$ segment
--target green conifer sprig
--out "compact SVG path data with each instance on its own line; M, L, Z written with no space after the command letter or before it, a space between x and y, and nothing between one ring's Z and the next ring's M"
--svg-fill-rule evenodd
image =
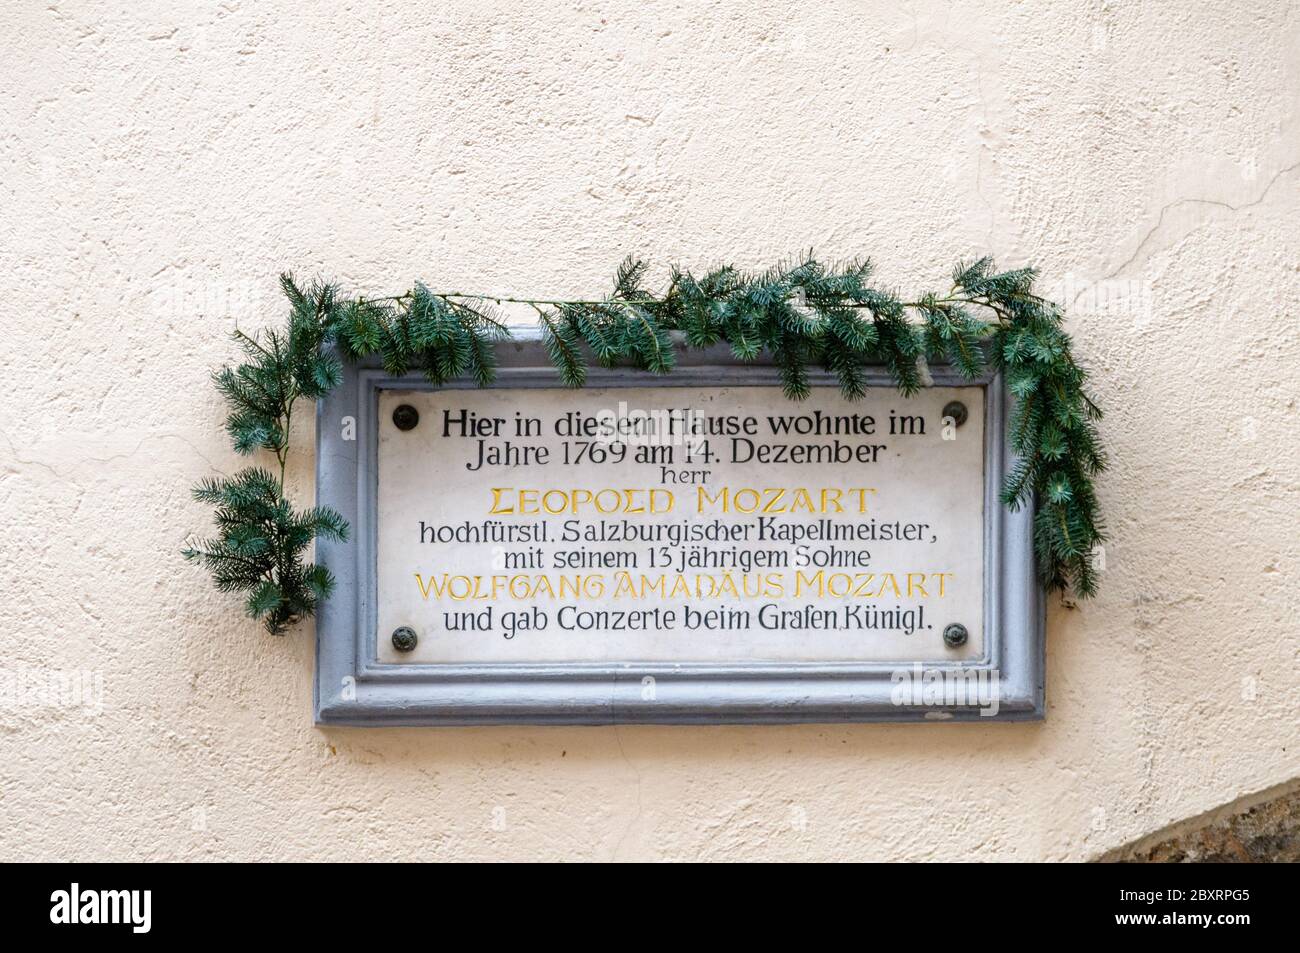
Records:
M779 370L783 391L793 400L809 396L811 367L827 369L850 400L865 394L867 366L883 364L904 396L920 389L926 360L946 360L963 376L974 379L988 367L1002 371L1015 402L1008 438L1019 459L1001 491L1004 503L1013 509L1033 503L1038 570L1043 588L1089 596L1097 589L1092 553L1104 537L1093 480L1106 464L1095 425L1102 413L1084 391L1086 375L1074 360L1058 307L1033 293L1034 269L996 272L989 257L956 267L951 291L908 301L870 284L871 266L866 259L828 267L810 254L755 274L727 265L698 275L676 267L662 296L643 286L649 266L630 256L618 267L609 296L590 300L502 298L432 290L417 282L409 292L387 298L345 298L330 284L300 289L287 274L280 281L291 306L287 329L258 336L237 335L248 360L213 377L230 408L225 426L238 453L266 450L276 455L280 475L254 468L197 486L195 497L216 507L217 535L184 553L210 569L219 590L247 592L246 610L274 633L312 612L334 583L327 570L303 561L314 538L345 539L349 527L329 510L294 511L282 494L293 404L299 397L316 401L337 384L342 370L336 353L351 361L377 354L388 372L398 376L416 369L437 385L467 374L483 386L495 379L495 344L510 335L494 303L527 303L537 311L542 342L563 383L576 388L586 383L588 355L603 366L624 363L663 375L676 366L674 332L695 349L725 342L739 360L753 361L766 350Z
M247 615L262 622L270 634L281 634L298 619L312 615L319 601L327 597L335 583L327 568L304 561L304 555L316 537L346 540L349 526L337 512L319 507L297 512L284 497L284 479L293 409L298 398L319 399L340 382L342 367L338 359L325 345L331 336L330 323L340 306L334 287L316 284L303 291L286 274L280 280L291 309L286 329L255 336L236 331L235 337L245 354L246 361L213 374L214 382L230 408L225 427L237 452L247 454L266 449L275 455L279 472L251 466L230 477L204 480L193 490L194 498L214 506L217 534L183 550L184 557L208 568L220 592L245 592Z
M202 540L183 554L208 568L219 591L248 593L245 605L248 616L263 622L268 632L279 635L300 618L312 615L319 600L327 598L335 583L327 568L302 561L302 554L317 536L346 541L349 527L339 514L323 507L296 512L284 497L281 480L269 470L248 467L231 477L207 479L194 488L194 498L214 506L218 536Z

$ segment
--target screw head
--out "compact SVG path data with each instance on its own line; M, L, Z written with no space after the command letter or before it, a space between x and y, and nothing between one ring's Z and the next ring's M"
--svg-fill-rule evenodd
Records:
M414 407L408 404L402 404L395 408L392 416L393 422L400 431L409 431L415 428L419 421L419 413Z
M968 632L965 626L959 623L953 623L946 626L943 632L943 640L946 646L953 648L958 647L966 643L968 636Z
M968 420L968 411L966 405L959 401L951 401L944 406L942 412L942 416L946 418L951 417L957 427L961 426Z
M395 649L401 652L408 652L413 650L416 646L418 642L418 636L412 628L407 626L402 626L395 629L392 634L392 643Z

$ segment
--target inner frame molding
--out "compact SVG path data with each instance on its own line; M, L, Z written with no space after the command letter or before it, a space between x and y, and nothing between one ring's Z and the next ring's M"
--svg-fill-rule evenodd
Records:
M347 543L317 540L316 560L335 573L337 588L318 608L314 718L319 725L448 726L502 724L700 724L1038 720L1044 716L1044 600L1034 572L1031 507L1010 511L997 495L1015 459L1005 438L1011 401L998 374L969 380L947 365L930 366L931 385L984 388L984 647L978 658L917 662L507 662L408 664L379 661L377 583L378 404L382 390L478 390L472 379L436 386L417 373L394 378L373 358L344 365L343 380L317 406L317 503L337 510L353 528ZM609 388L775 386L778 370L767 360L740 362L724 346L679 350L677 368L665 376L625 367L589 369L587 386ZM498 345L497 389L563 388L535 332ZM996 705L982 707L947 703L899 704L901 671L904 679L978 678L996 687ZM867 386L895 389L884 367L866 370ZM833 374L812 372L810 385L837 387Z

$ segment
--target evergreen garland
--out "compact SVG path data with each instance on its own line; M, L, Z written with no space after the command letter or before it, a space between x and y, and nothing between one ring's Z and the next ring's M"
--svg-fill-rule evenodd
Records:
M301 289L288 274L280 279L291 308L287 330L254 337L235 332L248 361L213 375L217 388L231 408L225 426L239 454L268 450L277 458L279 473L253 467L228 478L206 480L194 489L195 498L215 506L218 535L184 551L186 557L207 566L220 590L247 592L246 611L275 635L312 611L334 586L327 569L303 561L316 536L345 540L349 529L339 513L323 508L295 511L284 496L283 480L293 406L298 397L316 401L338 383L342 369L331 343L349 361L375 354L393 376L417 369L437 385L466 374L485 386L495 377L495 344L511 335L493 303L522 303L536 309L544 346L563 383L574 388L585 384L588 352L604 367L623 362L662 375L675 367L674 330L695 349L723 342L743 362L770 353L787 397L798 400L810 395L809 368L820 366L833 373L847 399L864 396L866 364L884 364L902 394L910 396L922 386L922 362L943 359L971 379L988 367L1002 371L1016 401L1008 435L1018 459L1000 494L1008 508L1035 505L1034 542L1040 582L1047 591L1095 594L1094 549L1104 537L1092 478L1106 466L1094 425L1102 413L1084 391L1085 373L1074 361L1058 307L1033 293L1034 268L997 273L989 257L956 267L950 292L909 301L870 285L869 261L828 268L810 255L755 275L726 266L698 276L674 267L667 291L660 295L643 286L648 264L630 257L618 267L611 295L597 300L518 299L432 291L419 282L407 293L387 298L345 298L330 284Z

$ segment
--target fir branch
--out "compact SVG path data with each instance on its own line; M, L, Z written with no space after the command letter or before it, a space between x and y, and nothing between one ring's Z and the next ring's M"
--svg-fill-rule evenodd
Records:
M201 541L183 551L183 557L208 569L219 592L247 592L245 607L248 616L262 621L269 634L281 634L294 622L313 613L320 599L327 597L334 584L328 570L304 561L304 553L317 537L346 541L349 527L338 513L323 507L296 513L283 495L282 479L266 469L248 468L231 477L205 480L193 489L194 499L214 505L218 535Z
M286 331L270 331L259 337L236 332L248 361L214 374L215 383L232 408L225 424L238 453L271 450L278 464L278 474L261 468L247 468L230 477L204 480L193 489L194 499L213 505L218 534L182 551L185 558L208 568L220 592L246 592L245 610L272 634L282 634L294 621L311 614L333 586L332 576L323 568L304 561L306 551L317 537L345 540L349 529L340 515L326 508L296 512L283 494L294 403L300 398L317 400L341 380L342 364L325 345L338 336L339 305L334 287L314 285L302 290L287 273L280 281L291 308ZM349 304L348 319L359 320L357 307Z
M921 388L923 362L944 359L969 379L990 367L1001 372L1015 403L1007 437L1018 458L1001 491L1007 507L1034 506L1034 546L1043 587L1090 596L1097 587L1092 552L1105 539L1093 479L1107 465L1096 428L1102 412L1084 390L1086 375L1074 360L1058 307L1034 293L1035 270L1027 268L998 273L989 257L958 265L947 295L927 294L912 302L870 285L871 263L864 259L831 266L809 254L753 274L727 264L699 276L674 266L666 292L659 296L646 288L647 262L630 256L618 266L609 296L589 299L530 299L435 291L419 283L398 296L345 298L331 285L300 286L287 274L280 279L291 312L285 330L236 337L246 361L215 373L213 381L229 407L225 428L239 454L267 451L275 455L279 473L253 468L196 486L195 498L214 506L218 535L184 552L210 570L218 590L246 594L246 610L275 634L312 613L334 584L327 568L303 561L315 538L345 539L349 528L338 514L327 510L294 511L283 494L294 403L299 399L318 400L338 384L341 358L353 362L374 354L394 377L418 368L437 385L466 375L485 387L496 378L496 344L511 335L492 303L527 303L537 312L544 348L566 386L579 387L586 383L588 353L606 367L621 362L662 374L677 363L672 331L695 349L723 343L743 362L770 354L788 398L803 399L811 392L809 369L819 365L833 374L849 400L866 394L866 367L882 364L904 396Z

